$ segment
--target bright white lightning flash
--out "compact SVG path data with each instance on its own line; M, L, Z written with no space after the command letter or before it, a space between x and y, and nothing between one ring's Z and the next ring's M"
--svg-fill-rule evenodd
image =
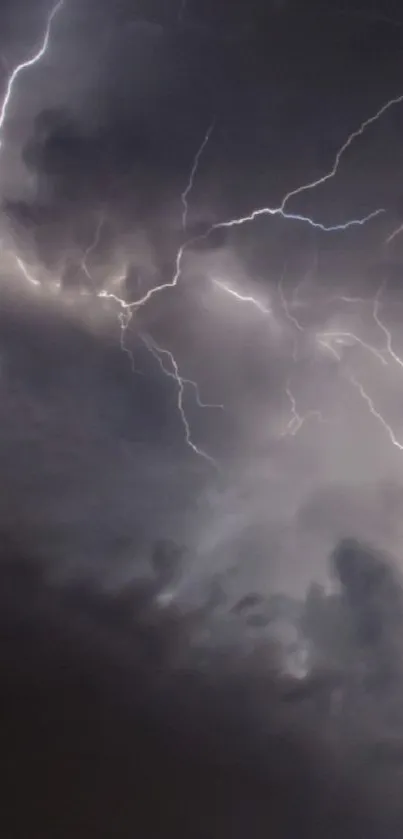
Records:
M237 291L235 289L225 282L216 278L212 279L213 284L238 300L238 301L252 305L265 315L272 315L272 311L270 308L266 308L261 302L252 296L248 295L244 295Z
M15 67L8 80L4 97L0 110L0 151L3 144L3 139L1 135L7 118L7 113L12 97L14 85L17 79L21 73L37 64L43 57L46 53L48 48L52 23L54 18L63 5L63 0L60 0L52 9L49 14L43 39L40 47L36 53L30 58Z
M320 177L288 192L284 197L279 206L275 207L266 207L253 210L250 214L224 222L220 222L212 226L211 231L220 228L237 226L254 220L262 215L280 216L285 219L303 222L322 231L332 232L341 231L357 225L361 226L382 213L387 211L383 208L379 208L362 218L354 219L335 225L328 226L314 220L310 217L286 212L286 206L292 198L322 185L336 176L342 157L356 139L364 133L367 128L381 118L383 114L393 106L403 102L403 94L389 100L373 115L362 122L358 129L351 133L336 154L333 165L329 171Z

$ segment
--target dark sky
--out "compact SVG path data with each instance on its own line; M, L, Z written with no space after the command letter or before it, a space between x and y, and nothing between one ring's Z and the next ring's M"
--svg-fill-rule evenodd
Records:
M52 20L45 52L38 58L51 8L45 0L2 0L0 14L0 282L0 533L5 555L28 557L61 586L57 593L2 565L0 663L11 680L6 714L28 686L30 754L38 749L37 708L56 707L51 723L60 734L67 696L72 698L75 760L82 747L91 758L82 771L101 774L87 793L99 802L110 785L112 829L93 802L94 836L134 835L128 781L139 730L151 731L161 711L152 667L134 675L127 658L132 642L155 652L164 642L136 625L122 635L96 587L124 595L133 580L149 580L150 556L157 541L168 538L184 549L184 559L171 596L181 604L199 602L215 573L228 570L228 601L252 591L302 593L313 579L327 580L329 555L341 537L361 538L390 553L403 565L403 342L402 338L403 220L403 12L398 1L225 0L64 0ZM336 777L321 795L330 755L318 755L303 725L296 739L281 732L274 684L269 759L239 765L230 720L221 740L219 732L229 708L249 707L250 696L230 704L233 685L219 685L210 703L213 732L201 768L185 743L204 702L186 679L173 693L165 734L139 745L147 754L144 790L153 789L153 767L162 764L157 784L179 764L189 766L191 811L182 835L236 837L267 835L267 797L285 802L292 788L296 809L281 805L284 838L293 835L302 818L301 836L377 836L369 804L362 808L359 790L331 763ZM213 834L208 816L195 826L198 782L208 791L208 813L223 764L222 813ZM149 836L180 835L175 787L167 792L175 832L168 834L152 823ZM20 705L15 716L23 763L26 743ZM112 754L122 769L112 780L105 756ZM133 710L128 700L144 677L144 692ZM89 587L79 609L75 598L83 578ZM310 767L303 784L294 766ZM55 660L62 675L52 682ZM65 769L71 784L74 762ZM148 814L158 806L151 795Z

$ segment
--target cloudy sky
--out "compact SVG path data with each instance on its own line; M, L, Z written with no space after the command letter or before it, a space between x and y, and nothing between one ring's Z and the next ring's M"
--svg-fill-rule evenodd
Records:
M2 521L44 557L59 557L58 568L116 575L161 534L188 546L191 558L182 591L189 593L218 567L237 565L237 586L302 590L311 579L326 574L326 557L340 536L364 537L398 556L402 554L403 418L402 263L403 234L392 236L403 222L401 133L403 128L402 72L403 19L395 2L242 2L64 0L52 21L46 55L15 78L1 125L0 172L1 217L0 470L9 490L0 503ZM0 68L4 98L13 69L40 51L51 7L41 0L3 2L0 17ZM339 159L337 155L354 132L358 132ZM238 224L261 208L272 210Z

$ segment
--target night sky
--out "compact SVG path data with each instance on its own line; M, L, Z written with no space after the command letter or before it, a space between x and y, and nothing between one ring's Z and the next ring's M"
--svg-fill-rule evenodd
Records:
M184 549L186 558L172 594L178 604L196 603L216 573L228 571L228 602L253 590L302 595L312 580L328 581L327 557L341 537L361 539L391 553L403 571L403 292L403 13L398 2L377 0L248 0L64 0L54 13L44 0L2 0L0 12L0 412L0 534L18 555L30 556L53 583L70 585L84 578L99 589L120 591L143 577L153 545L165 538ZM39 612L50 627L55 618L47 599ZM98 829L88 836L127 835Z

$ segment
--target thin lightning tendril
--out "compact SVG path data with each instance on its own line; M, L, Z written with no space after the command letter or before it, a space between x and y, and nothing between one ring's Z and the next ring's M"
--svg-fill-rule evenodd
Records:
M386 339L386 351L395 362L403 369L403 361L394 350L392 344L392 336L390 331L382 321L379 314L380 304L380 299L383 289L383 284L374 298L373 307L373 316L376 323L384 334Z
M216 461L202 449L195 444L192 438L190 426L184 407L185 383L193 385L198 396L198 389L196 383L182 378L176 361L172 353L168 350L159 347L154 341L142 334L142 340L147 348L157 361L164 375L172 379L176 382L178 390L178 397L177 404L184 429L187 445L199 456L205 459L216 467ZM164 356L168 357L173 370L168 370L163 361Z
M317 418L319 422L323 423L325 421L322 414L319 410L309 410L306 414L302 415L298 413L296 400L291 390L289 385L287 385L285 391L291 406L291 418L283 432L281 433L280 437L291 436L295 436L309 418Z
M393 445L403 452L403 443L399 442L392 428L382 415L376 408L372 399L364 388L362 384L357 380L355 376L350 375L349 378L354 387L358 390L362 398L366 403L372 416L382 425Z
M214 127L214 121L208 129L199 148L196 153L193 163L188 181L184 191L181 193L181 201L183 209L182 218L182 226L183 230L187 230L188 214L189 209L188 202L188 198L193 188L195 177L197 173L201 157L208 143Z
M220 222L212 226L211 231L220 228L237 226L250 222L263 215L280 216L284 219L303 222L317 229L328 232L334 232L346 230L354 226L361 226L376 217L386 212L385 208L378 208L362 218L350 220L339 224L328 226L314 220L307 216L286 212L286 206L290 199L308 191L319 187L336 176L342 158L354 141L364 133L367 128L379 119L393 106L403 102L403 94L389 100L373 115L362 122L358 129L351 133L336 154L333 165L329 171L319 178L291 190L285 196L278 207L265 207L253 210L250 214L224 222Z
M90 281L94 280L88 268L88 260L90 255L95 251L99 244L103 226L105 222L105 214L101 212L96 228L94 238L86 250L82 259L81 266L84 272Z

